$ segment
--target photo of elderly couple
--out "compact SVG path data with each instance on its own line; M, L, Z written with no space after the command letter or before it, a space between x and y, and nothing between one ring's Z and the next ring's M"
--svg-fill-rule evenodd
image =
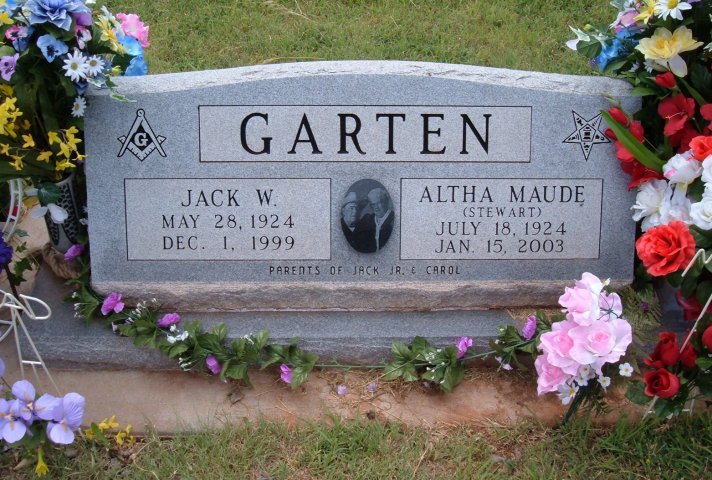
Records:
M377 181L369 179L364 179L356 182L349 188L343 199L341 207L341 224L343 233L350 246L360 253L374 253L382 249L388 241L392 232L395 218L392 200L386 189Z

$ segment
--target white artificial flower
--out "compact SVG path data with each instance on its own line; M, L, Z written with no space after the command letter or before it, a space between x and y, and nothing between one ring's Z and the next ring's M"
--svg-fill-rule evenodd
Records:
M92 55L94 56L89 57L86 62L87 66L87 74L90 76L95 76L100 73L101 73L104 68L105 64L103 59L96 55Z
M712 184L706 185L704 193L700 201L691 205L690 210L690 216L693 224L698 227L704 230L708 230L712 229Z
M610 377L602 376L598 378L598 380L599 384L605 389L611 385L611 381Z
M65 75L70 78L73 82L79 82L87 78L87 62L85 57L78 49L74 49L73 53L68 55L64 61L64 65L62 68L66 71Z
M50 216L53 222L57 224L62 224L68 217L68 212L64 208L52 203L45 206L39 206L32 210L31 215L34 218L38 218L44 216L48 211L50 214Z
M674 0L659 0L654 7L654 14L665 20L669 16L678 20L683 20L682 11L685 10L689 10L693 7L688 3L684 1Z
M177 337L171 335L167 335L166 339L169 344L173 344L178 340Z
M633 372L633 367L628 363L624 363L620 365L619 366L619 373L621 376L628 377L632 376Z
M703 182L708 183L712 183L712 154L705 159L702 163L703 170L701 178Z
M681 221L687 225L692 223L690 216L691 201L686 195L686 190L683 188L677 188L675 185L669 184L660 209L660 214L661 224L668 224L674 221Z
M633 219L637 222L645 218L648 223L654 223L646 228L644 221L643 231L652 226L659 224L659 210L664 198L668 182L664 180L652 180L639 186L638 193L636 197L636 203L630 208L634 210ZM648 219L653 216L657 217L653 219Z
M86 107L86 100L81 96L77 96L73 104L71 113L73 117L83 117Z
M685 187L691 183L701 175L703 170L702 164L693 157L691 151L675 155L667 162L663 166L663 174L671 182L684 185Z
M579 387L575 385L562 384L558 386L558 395L563 405L568 405L575 396L578 391Z

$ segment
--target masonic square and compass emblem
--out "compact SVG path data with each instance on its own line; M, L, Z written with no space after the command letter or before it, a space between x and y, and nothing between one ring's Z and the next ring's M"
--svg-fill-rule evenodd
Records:
M155 135L145 116L144 109L138 109L136 113L136 117L131 128L126 136L119 137L118 139L122 145L117 157L122 157L127 150L142 162L144 160L156 149L162 157L166 157L166 154L162 147L162 143L166 140L165 137Z
M576 130L566 138L562 143L574 143L579 144L582 150L585 160L588 160L591 151L594 144L610 143L610 140L606 137L604 133L599 130L599 127L602 117L600 113L589 120L587 120L576 112L572 111Z

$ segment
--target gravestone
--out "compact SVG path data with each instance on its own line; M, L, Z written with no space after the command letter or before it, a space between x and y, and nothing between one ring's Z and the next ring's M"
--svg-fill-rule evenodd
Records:
M297 63L119 79L119 90L132 102L116 102L104 91L92 92L86 117L86 166L93 287L101 293L120 292L132 302L155 297L169 310L195 313L201 319L225 320L236 334L265 325L307 338L333 333L316 347L334 353L342 338L384 346L393 338L422 334L446 338L464 334L491 336L506 317L501 309L555 305L564 288L587 270L621 285L633 278L634 225L628 207L633 203L600 114L613 101L634 112L639 104L626 83L608 78L581 77L444 64L370 61Z

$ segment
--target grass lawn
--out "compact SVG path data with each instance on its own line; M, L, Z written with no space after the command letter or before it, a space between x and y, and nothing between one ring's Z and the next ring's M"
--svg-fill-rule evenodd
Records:
M49 455L50 479L169 479L173 480L244 479L448 479L674 479L703 479L712 477L712 417L708 414L695 417L685 416L666 424L621 422L611 427L594 427L588 420L578 420L561 429L549 429L529 423L508 427L489 425L442 430L429 430L363 419L346 421L337 419L320 423L308 422L293 428L274 422L227 426L221 430L181 435L172 439L149 436L128 449L109 449L82 439L70 450L71 458L60 450ZM9 480L31 477L32 466L18 474L3 469L15 460L8 454L0 457L0 477Z
M151 0L122 0L107 2L113 12L137 12L150 26L151 47L148 51L149 72L157 73L198 70L290 61L363 59L382 59L444 62L552 72L586 74L591 72L583 58L565 47L564 42L573 36L567 26L589 23L605 25L612 21L615 11L606 0L573 1L567 0L271 0Z

